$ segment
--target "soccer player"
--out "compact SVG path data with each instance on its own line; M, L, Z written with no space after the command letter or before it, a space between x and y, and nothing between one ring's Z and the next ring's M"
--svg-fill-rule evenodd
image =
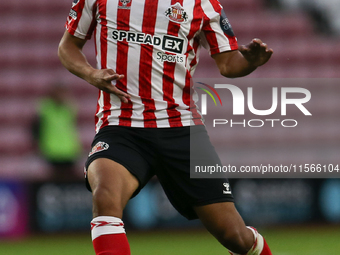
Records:
M152 176L156 175L170 201L179 212L188 219L199 218L211 234L233 254L264 255L272 254L264 239L255 229L247 227L235 208L231 192L222 192L228 179L190 179L190 139L194 141L196 150L194 156L198 161L202 156L210 162L220 162L205 130L200 113L193 102L191 78L198 63L199 52L202 46L207 49L216 63L222 75L226 77L239 77L247 75L268 61L273 51L259 39L254 39L246 46L238 46L229 22L218 0L74 0L66 24L66 29L59 46L59 57L63 65L71 72L99 89L97 108L95 117L96 133L86 165L86 179L88 188L93 192L93 202L92 239L96 254L105 255L113 254L128 255L130 251L122 219L123 210L130 198L138 194ZM82 51L84 45L93 34L97 61L96 69L90 65Z

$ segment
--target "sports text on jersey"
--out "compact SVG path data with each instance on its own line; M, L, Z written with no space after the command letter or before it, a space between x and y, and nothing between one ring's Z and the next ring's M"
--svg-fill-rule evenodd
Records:
M173 36L165 35L161 37L140 32L134 32L114 29L112 32L112 39L120 41L126 40L124 41L129 42L134 42L142 44L147 44L155 46L161 46L164 51L170 52L178 54L182 54L183 53L184 45L184 40Z
M160 51L158 52L157 53L157 57L156 59L163 63L164 61L168 62L177 63L184 63L185 57L184 55L179 55L167 54Z

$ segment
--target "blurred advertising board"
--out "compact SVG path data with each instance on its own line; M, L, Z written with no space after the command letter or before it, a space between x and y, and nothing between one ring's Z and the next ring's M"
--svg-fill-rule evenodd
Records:
M235 203L237 208L247 224L258 226L290 224L333 223L340 223L340 179L231 179L230 183L235 199ZM92 218L92 203L91 194L85 187L83 182L77 183L33 183L30 187L31 201L31 216L32 230L40 232L46 232L50 233L65 232L90 231L90 222ZM189 221L179 214L169 202L160 184L156 179L152 179L137 196L131 199L124 212L123 220L126 228L131 230L174 229L194 228L201 227L201 223L197 220ZM8 184L5 189L1 189L0 194L6 194L7 200L15 201L7 204L10 208L23 208L27 201L17 199L18 189ZM1 206L1 221L3 217L12 217L16 214L5 214L4 206ZM21 211L15 210L19 216L27 212L27 208Z
M27 192L27 185L22 183L7 181L0 181L0 238L11 238L22 237L28 232L29 228L29 223L28 225L29 217L28 199Z
M32 226L35 231L49 232L81 231L90 229L90 223L92 216L92 203L91 194L85 187L84 183L56 183L49 182L45 183L38 183L32 184L31 191L32 189L32 207L31 214L33 226Z

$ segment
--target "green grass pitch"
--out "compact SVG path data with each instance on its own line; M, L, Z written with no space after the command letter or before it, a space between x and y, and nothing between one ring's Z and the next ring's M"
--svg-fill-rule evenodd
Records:
M132 232L127 234L130 242L132 255L224 255L228 254L224 248L212 237L204 231L188 231ZM324 227L301 227L296 226L289 228L265 229L260 231L265 237L271 248L274 255L318 255L339 254L340 248L340 226ZM94 255L93 249L89 235L79 234L67 235L54 235L34 236L20 240L0 240L0 254L9 255Z

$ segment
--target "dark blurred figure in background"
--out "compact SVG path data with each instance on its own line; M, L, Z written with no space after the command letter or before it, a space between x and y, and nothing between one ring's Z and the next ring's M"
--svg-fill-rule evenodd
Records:
M32 124L32 132L36 145L41 155L49 164L52 170L52 180L57 181L71 181L76 179L75 166L81 152L81 144L78 136L77 125L77 110L70 96L69 89L63 84L57 83L52 85L48 94L46 97L41 99L38 105L37 114Z

